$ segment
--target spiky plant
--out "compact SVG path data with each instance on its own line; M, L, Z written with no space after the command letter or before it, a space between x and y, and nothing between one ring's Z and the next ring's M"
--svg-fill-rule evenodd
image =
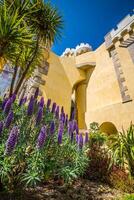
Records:
M112 152L112 161L123 167L127 165L128 165L128 168L131 175L134 176L134 126L132 123L127 131L123 131L118 133L119 134L110 137L110 145Z

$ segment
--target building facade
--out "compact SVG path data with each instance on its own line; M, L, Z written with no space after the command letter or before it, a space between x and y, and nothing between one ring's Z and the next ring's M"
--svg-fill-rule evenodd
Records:
M134 14L125 17L117 26L117 28L112 30L105 36L103 44L93 51L91 46L87 44L80 44L74 49L66 49L62 56L58 56L52 52L46 52L44 62L42 66L38 66L31 79L23 85L20 96L22 96L27 93L30 96L38 86L40 89L40 95L43 95L46 100L50 98L61 106L64 106L65 112L69 114L74 110L79 124L79 128L84 129L88 129L91 122L98 122L101 126L102 130L106 132L114 132L121 129L122 127L127 128L132 120L134 123Z

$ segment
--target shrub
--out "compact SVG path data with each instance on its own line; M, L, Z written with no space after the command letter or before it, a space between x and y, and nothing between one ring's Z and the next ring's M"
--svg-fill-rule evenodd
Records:
M134 192L134 180L132 179L130 179L129 175L125 170L125 169L118 166L112 166L111 170L110 171L108 179L108 183L115 188L118 189L122 190L122 191L131 193Z
M134 176L134 125L132 124L131 124L129 129L125 132L124 130L113 136L112 136L109 138L110 142L110 150L112 150L112 161L113 163L118 165L122 167L124 167L128 166L128 169L131 176Z
M15 95L8 99L4 99L1 106L0 111L0 171L1 183L4 188L10 190L14 189L16 187L26 187L30 186L33 187L47 180L56 176L63 179L65 182L69 182L78 177L83 173L86 166L88 162L88 159L85 153L86 147L84 144L82 134L78 135L78 127L76 122L73 118L72 121L68 121L68 117L65 113L63 107L59 112L59 106L53 104L51 109L51 102L50 98L44 106L44 100L42 97L39 102L37 99L38 93L38 89L33 97L32 95L26 107L26 98L21 99L19 103L15 100ZM6 128L5 122L9 124ZM11 116L11 110L14 113Z
M91 149L90 149L88 154L89 158L89 164L85 174L85 177L87 177L91 180L95 180L105 182L107 182L108 177L110 173L109 164L110 166L110 159L107 153L106 149L102 148L101 148L97 145L93 144Z

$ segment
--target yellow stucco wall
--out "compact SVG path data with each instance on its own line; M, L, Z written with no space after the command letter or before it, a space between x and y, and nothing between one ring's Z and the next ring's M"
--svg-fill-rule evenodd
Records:
M65 112L70 115L71 101L71 97L74 84L85 79L85 73L80 70L77 70L75 66L75 58L71 57L68 59L59 57L55 54L52 52L51 51L48 62L50 66L49 69L48 75L44 77L46 83L45 85L40 87L43 93L43 95L45 98L46 99L50 98L60 106L64 106Z
M105 126L104 122L110 122L111 124L106 123L107 128L112 127L113 123L119 131L122 127L127 128L132 120L134 122L134 68L134 64L130 55L127 48L123 48L119 47L120 42L116 41L115 46L118 55L125 80L125 84L129 90L125 93L131 96L132 101L127 102L123 103L120 89L114 64L112 58L106 48L105 42L98 48L94 51L89 52L76 56L64 57L60 57L51 52L50 56L48 61L50 65L48 74L45 78L46 82L45 86L42 86L43 95L46 99L50 98L54 101L61 106L64 106L66 113L70 114L71 102L71 97L74 90L76 95L75 97L77 110L79 127L82 129L85 128L89 128L89 124L94 121L99 123L100 125L103 124L103 129ZM82 66L86 65L87 62L87 66L82 68ZM91 66L93 62L95 65Z

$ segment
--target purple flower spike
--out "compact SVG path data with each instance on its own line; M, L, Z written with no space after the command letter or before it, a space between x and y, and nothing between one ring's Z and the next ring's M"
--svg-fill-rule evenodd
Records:
M4 113L8 114L11 108L12 103L12 99L11 98L9 99L8 100L5 105L4 109Z
M34 95L34 99L38 99L37 98L39 94L39 88L37 88Z
M87 144L89 140L88 133L87 131L85 134L85 138L84 143Z
M48 99L47 102L47 108L48 110L51 104L51 99Z
M16 99L16 94L13 94L11 98L12 100L12 102L13 104Z
M59 119L59 106L57 106L55 113L56 118Z
M39 107L39 108L36 119L36 125L37 125L41 122L43 114L43 107Z
M13 127L10 133L7 141L6 144L5 154L7 155L11 155L11 154L15 147L17 143L18 138L19 130L17 126Z
M68 133L70 136L73 131L73 125L72 121L69 121L68 126Z
M4 110L4 108L8 100L8 98L5 98L2 103L2 110Z
M61 109L61 113L64 113L64 107L62 105Z
M0 136L1 136L3 129L4 124L1 120L0 122Z
M39 149L41 149L43 146L45 142L46 136L46 127L44 127L46 126L42 127L37 140L37 145L35 146Z
M77 145L79 141L79 136L80 135L76 134L76 141Z
M23 98L21 98L19 102L19 103L20 108L22 105L26 103L27 99L27 97Z
M59 125L58 134L58 143L59 145L62 144L62 139L64 128L62 120Z
M83 147L83 137L82 132L79 136L79 142L78 140L79 149L82 149Z
M76 134L79 134L79 130L77 122L76 124L76 130L75 128Z
M55 125L54 121L51 121L50 126L50 133L53 134L54 134L55 130Z
M10 111L6 119L5 123L5 127L8 128L9 128L9 127L11 124L13 120L14 115L12 111Z
M56 108L56 103L54 102L52 106L52 108L51 112L54 113Z
M71 120L74 120L75 118L75 112L74 110L71 114Z
M32 95L28 106L27 113L27 115L30 116L33 114L34 106L34 99Z
M27 100L27 96L25 97L24 98L24 102L23 103L25 104Z
M70 137L71 141L72 143L74 139L74 133L72 132Z
M68 123L68 115L66 115L65 118L65 124L67 127Z
M18 107L21 107L23 103L24 99L22 98L21 98L18 105L20 106Z
M61 113L60 116L60 121L64 122L63 123L64 125L65 121L65 113Z
M40 101L39 102L39 106L43 108L44 106L44 97L41 97Z

